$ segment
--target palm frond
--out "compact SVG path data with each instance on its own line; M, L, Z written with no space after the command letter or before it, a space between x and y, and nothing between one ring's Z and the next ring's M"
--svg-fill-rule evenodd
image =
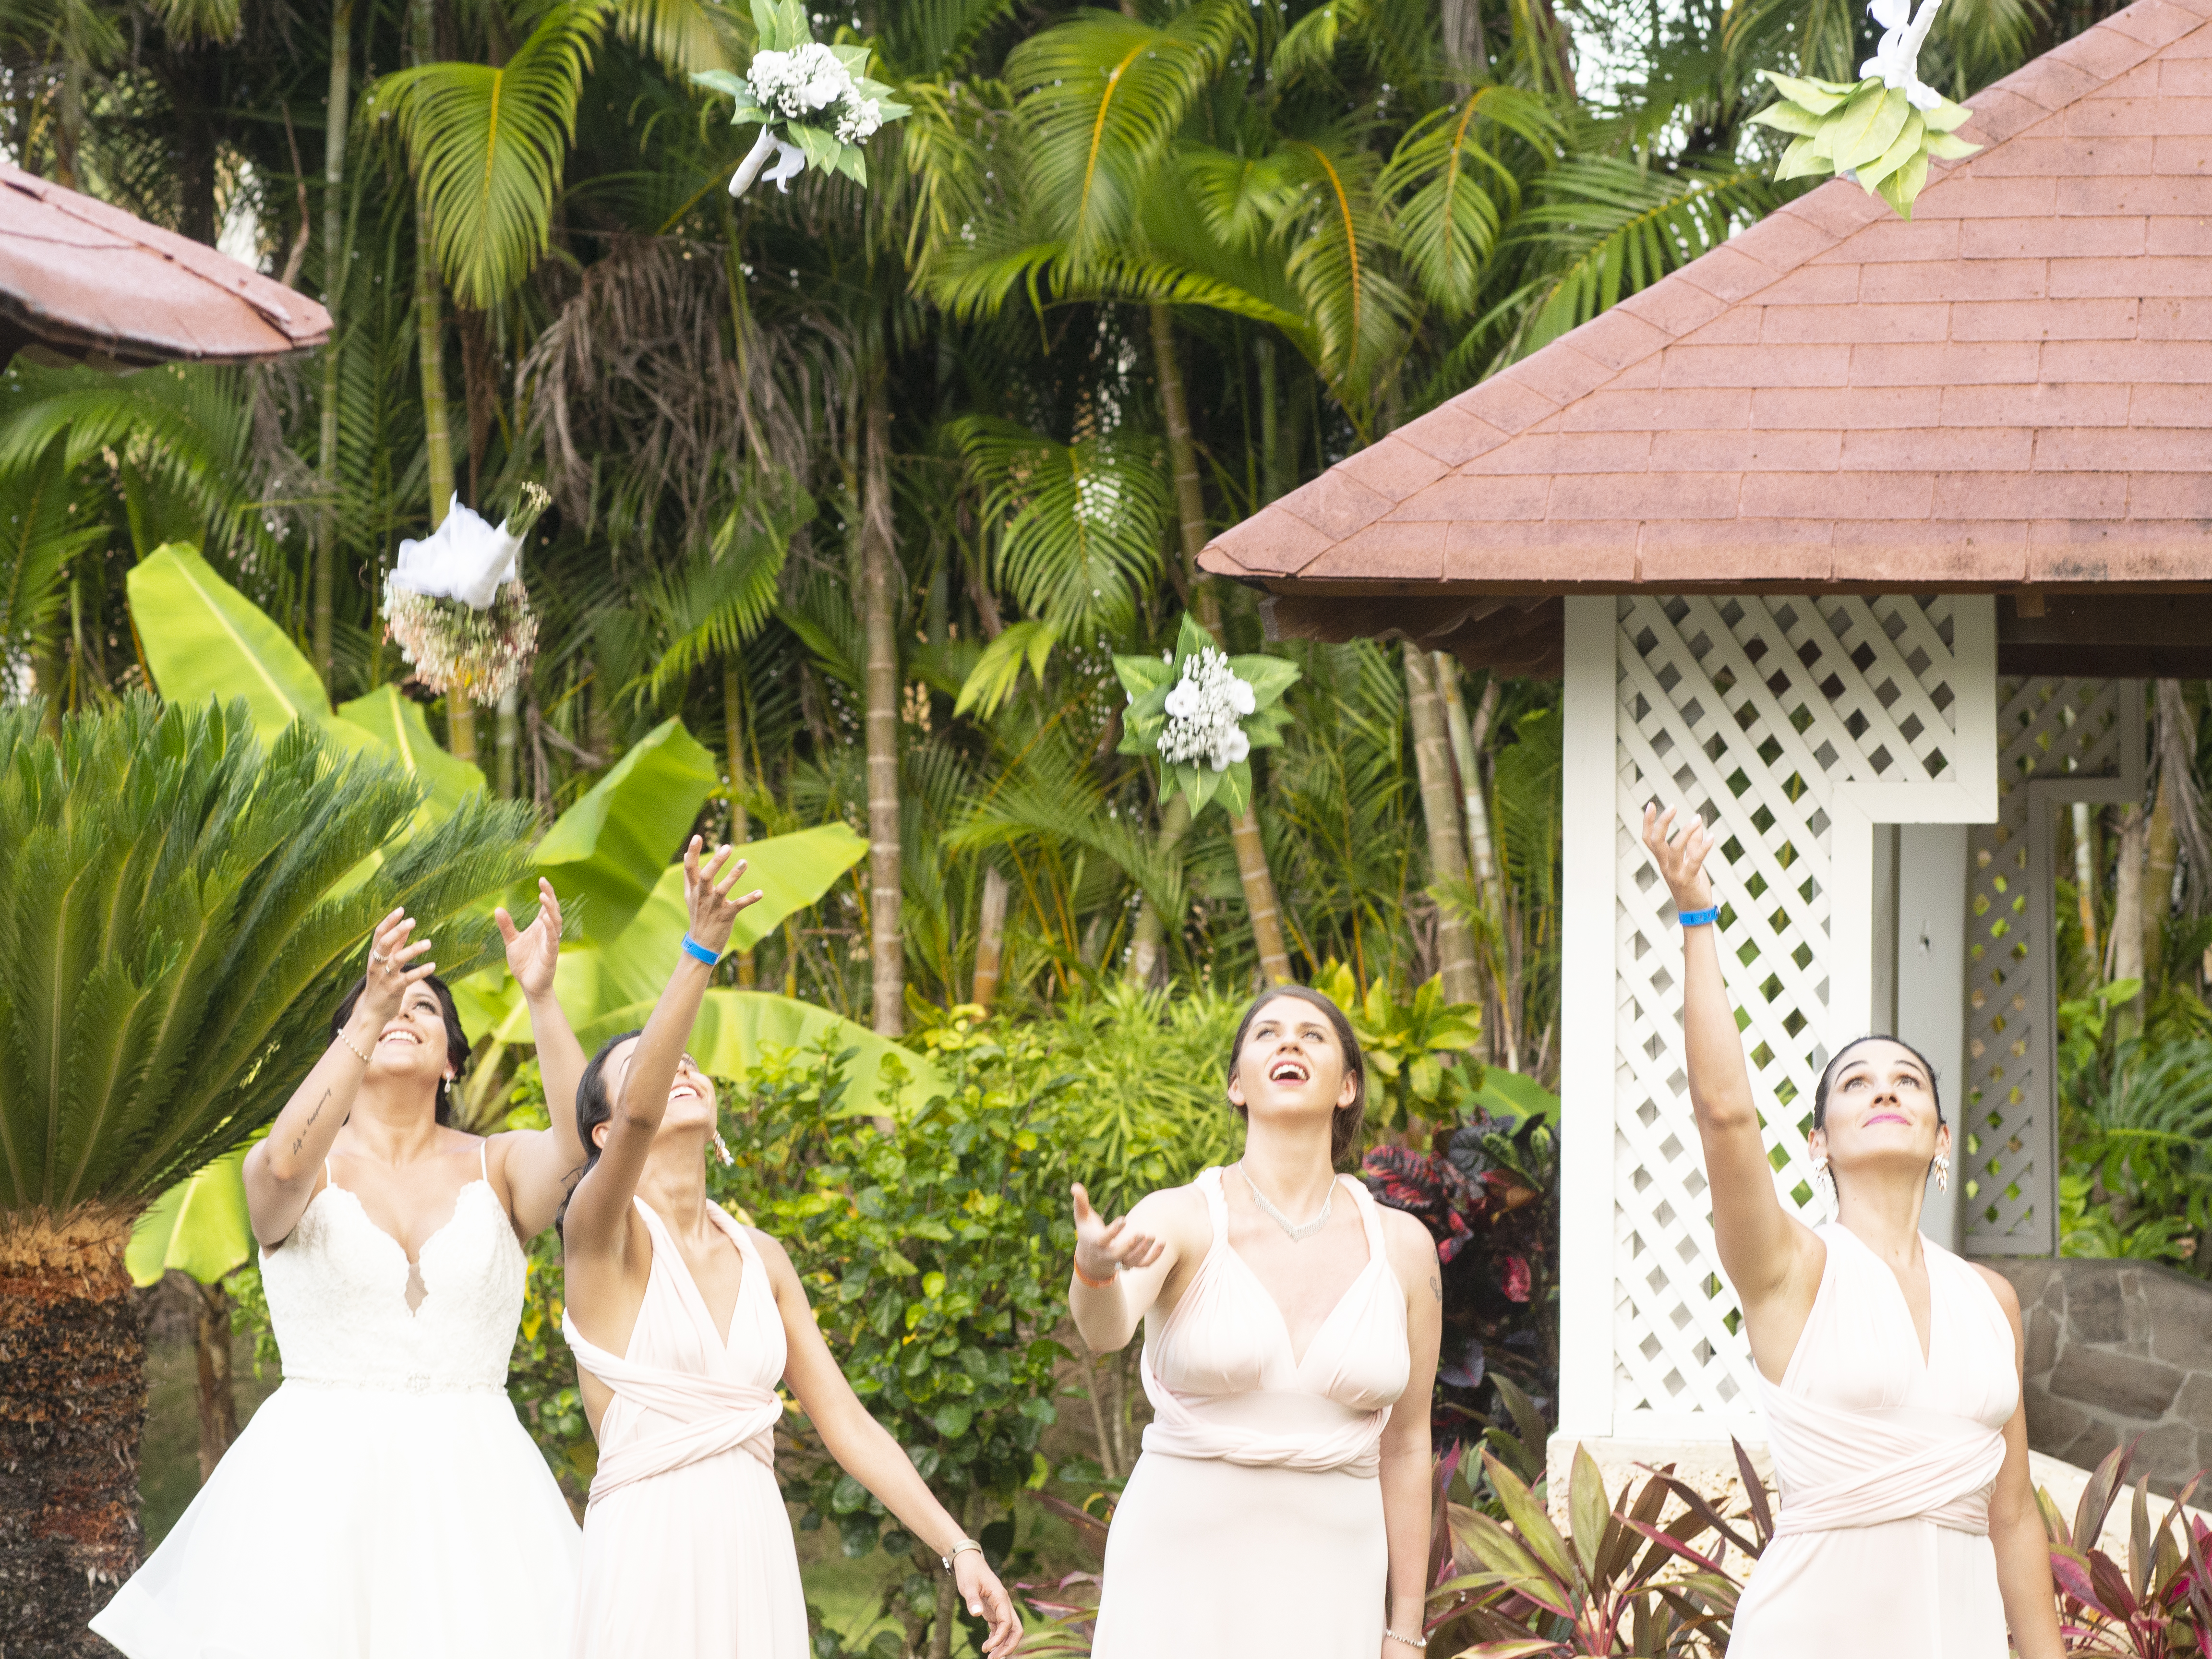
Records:
M635 602L651 616L667 640L643 682L649 700L708 663L733 658L775 612L784 563L793 534L815 514L811 500L793 489L775 501L750 492L732 504L707 547L672 577L653 576L641 585Z
M1559 124L1545 101L1522 88L1495 84L1479 87L1455 106L1436 110L1407 129L1376 180L1377 195L1395 204L1394 241L1429 299L1451 314L1463 314L1475 305L1503 221L1520 206L1521 181L1491 146L1502 131L1548 155L1561 136Z
M297 722L264 753L254 741L244 705L165 708L138 694L110 712L70 716L57 744L40 737L36 709L0 710L0 836L13 850L0 873L0 1207L61 1212L93 1201L135 1208L268 1121L326 1045L326 1019L374 923L397 902L447 935L447 970L465 974L488 947L464 945L482 930L460 914L524 873L527 811L476 797L441 826L410 834L417 786L395 768L335 759L311 726Z
M1210 77L1248 28L1243 7L1225 0L1201 0L1159 27L1113 13L1087 10L1026 40L1009 55L1005 77L1019 95L1030 197L1078 276L1125 241L1136 222L1148 174L1161 158Z
M1387 271L1383 258L1389 246L1385 218L1375 192L1379 160L1352 131L1338 129L1285 144L1285 173L1303 191L1300 208L1284 228L1291 245L1285 269L1319 338L1321 369L1349 412L1364 407L1378 392L1386 366L1401 350L1415 308L1412 297Z
M0 468L0 697L4 697L21 657L44 647L52 637L62 606L64 578L70 559L102 542L108 527L88 513L79 514L62 447L58 442L27 464Z
M383 76L369 88L361 104L363 123L390 118L404 147L429 217L434 250L441 274L462 304L483 308L495 304L527 276L546 249L553 200L560 184L585 73L607 17L602 0L558 0L503 66L453 62L431 63Z
M1523 211L1510 239L1530 254L1535 272L1477 325L1475 338L1496 326L1506 332L1499 362L1516 361L1725 241L1732 228L1767 212L1779 198L1762 168L1727 163L1661 169L1613 157L1583 157L1564 163L1544 178L1541 200Z
M1120 432L1063 445L1006 421L964 416L951 430L971 477L983 491L983 517L998 526L994 571L1023 608L1060 633L1127 628L1158 575L1170 503L1157 446L1150 440Z

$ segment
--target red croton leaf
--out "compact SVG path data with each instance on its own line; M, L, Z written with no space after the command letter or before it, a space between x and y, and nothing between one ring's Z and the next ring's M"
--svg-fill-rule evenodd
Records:
M1530 1299L1532 1290L1532 1273L1525 1259L1516 1255L1505 1258L1502 1285L1504 1292L1509 1299L1516 1303L1526 1303Z

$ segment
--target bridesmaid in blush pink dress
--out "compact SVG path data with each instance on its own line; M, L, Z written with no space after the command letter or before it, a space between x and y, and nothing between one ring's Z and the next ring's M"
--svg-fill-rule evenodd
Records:
M684 854L690 925L678 965L643 1030L610 1041L583 1071L574 1110L589 1160L562 1218L566 1299L563 1330L579 1362L581 1394L601 1449L585 1526L573 1659L809 1659L809 1634L792 1531L773 1472L773 1431L785 1409L775 1389L785 1382L832 1457L943 1558L970 1613L988 1618L988 1659L1003 1659L1018 1643L1022 1626L1006 1591L891 1437L866 1413L826 1348L789 1257L768 1235L740 1225L707 1197L704 1158L719 1137L714 1087L682 1051L737 912L760 896L730 892L744 866L724 847L702 869L696 837Z
M1121 1347L1142 1318L1147 1333L1139 1373L1156 1413L1109 1531L1093 1659L1140 1659L1180 1652L1244 1659L1412 1659L1422 1646L1431 1513L1429 1408L1441 1322L1434 1242L1416 1219L1376 1205L1360 1182L1333 1173L1356 1143L1364 1102L1363 1060L1347 1021L1319 994L1291 986L1262 994L1245 1017L1232 1051L1229 1099L1248 1121L1246 1155L1231 1170L1207 1170L1189 1187L1151 1194L1109 1227L1075 1188L1078 1249L1070 1306L1094 1351Z
M1843 1045L1828 1062L1814 1091L1808 1149L1817 1183L1834 1194L1836 1220L1809 1228L1780 1202L1714 933L1720 914L1705 867L1715 842L1694 817L1678 838L1656 807L1646 809L1643 839L1669 890L1685 933L1683 1024L1687 1079L1705 1161L1719 1261L1741 1304L1780 1487L1776 1536L1756 1565L1733 1623L1729 1659L2061 1659L2045 1534L2028 1481L2020 1310L2008 1283L1919 1234L1927 1179L1948 1180L1951 1138L1927 1060L1896 1039L1870 1036Z

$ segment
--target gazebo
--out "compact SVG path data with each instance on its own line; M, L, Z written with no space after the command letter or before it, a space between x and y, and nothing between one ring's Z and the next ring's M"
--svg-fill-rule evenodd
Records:
M1681 1066L1673 915L1636 833L1647 799L1696 810L1729 831L1723 947L1785 1199L1812 1204L1804 1149L1814 1082L1833 1045L1869 1030L1894 1030L1934 1057L1966 1155L1927 1227L2013 1272L2030 1310L2030 1421L2040 1449L2090 1462L2128 1426L2153 1431L2155 1474L2212 1462L2212 1292L2154 1268L2069 1286L2033 1259L2057 1255L2051 856L2059 803L2140 796L2145 677L2212 673L2212 1L2142 0L1971 100L1978 155L1936 170L1908 223L1850 182L1829 182L1604 314L1344 461L1211 543L1203 568L1260 587L1277 637L1399 635L1484 669L1565 678L1564 1212L1611 1220L1563 1235L1559 1433L1616 1463L1661 1455L1724 1470L1729 1433L1761 1441L1750 1360L1716 1260Z

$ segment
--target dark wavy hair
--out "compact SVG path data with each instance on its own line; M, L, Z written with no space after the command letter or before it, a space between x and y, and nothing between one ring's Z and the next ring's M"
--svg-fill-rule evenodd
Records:
M569 1198L599 1158L602 1150L593 1139L593 1129L611 1121L614 1102L608 1091L605 1070L613 1052L623 1043L642 1035L642 1028L635 1028L607 1038L588 1062L579 1080L574 1105L578 1132L585 1151L585 1160L575 1182L569 1187ZM565 1197L556 1219L556 1231L564 1224L568 1199Z
M1309 1004L1327 1016L1345 1053L1347 1073L1354 1079L1354 1097L1351 1105L1335 1109L1333 1115L1331 1138L1332 1163L1341 1164L1357 1145L1364 1121L1367 1084L1364 1054L1346 1016L1328 996L1310 988L1284 983L1263 991L1249 1005L1236 1030L1229 1057L1228 1075L1232 1080L1249 1027L1265 1005L1285 996ZM1249 1123L1248 1109L1231 1101L1231 1109Z
M434 992L440 1004L447 1048L447 1058L456 1079L465 1072L472 1048L463 1029L453 994L443 980L433 974L419 982ZM331 1018L330 1024L331 1040L337 1040L366 988L366 976L356 981L342 999ZM452 1122L451 1084L442 1077L438 1083L435 1097L435 1121L443 1127Z
M1839 1069L1854 1049L1870 1042L1884 1041L1905 1050L1919 1065L1927 1077L1939 1127L1946 1125L1935 1066L1916 1048L1899 1038L1885 1033L1869 1033L1844 1044L1829 1062L1819 1079L1814 1094L1813 1129L1825 1130L1826 1110L1832 1083Z

